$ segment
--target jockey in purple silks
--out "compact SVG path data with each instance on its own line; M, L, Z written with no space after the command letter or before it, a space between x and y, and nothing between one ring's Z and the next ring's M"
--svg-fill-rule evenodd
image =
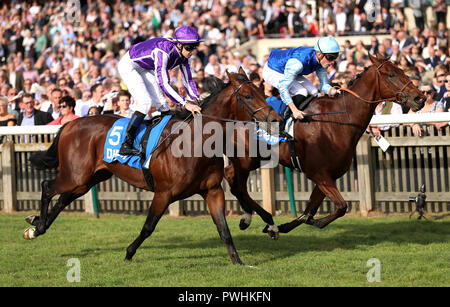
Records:
M179 66L181 71L184 86L191 100L199 100L199 95L192 78L190 66L188 60L202 41L196 29L188 26L182 26L177 28L172 38L153 38L132 46L119 62L118 69L120 75L134 99L136 104L134 113L131 118L126 131L126 138L119 152L120 155L139 155L139 150L133 148L133 143L136 132L153 104L157 111L164 112L170 110L164 94L175 103L183 106L194 114L201 112L201 108L196 104L188 102L185 98L180 96L169 84L169 70Z

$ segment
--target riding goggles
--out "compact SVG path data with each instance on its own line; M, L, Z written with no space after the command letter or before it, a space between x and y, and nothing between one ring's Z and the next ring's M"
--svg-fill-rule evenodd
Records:
M337 59L339 55L339 53L327 53L329 54L325 54L325 58L329 61L333 61Z
M193 44L184 44L183 46L186 51L190 51L189 52L194 50L198 48L199 44L197 43Z

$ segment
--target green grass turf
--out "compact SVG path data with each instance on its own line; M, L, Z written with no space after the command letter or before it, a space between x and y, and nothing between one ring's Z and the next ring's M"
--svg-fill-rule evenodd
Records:
M64 213L54 223L47 233L31 241L23 240L22 234L27 225L23 219L27 214L0 215L0 286L169 286L248 287L345 286L450 286L450 220L449 216L430 217L426 220L409 219L405 216L369 218L343 217L321 230L305 224L287 234L281 234L279 241L274 241L261 231L265 225L259 217L255 215L251 226L245 231L238 230L239 217L233 216L227 219L239 256L245 265L233 265L210 217L185 217L179 218L163 217L152 236L143 243L131 262L124 261L126 247L138 236L146 216L103 214L98 220L86 214ZM368 282L367 273L372 267L366 264L371 257L379 260L380 282ZM68 260L76 257L80 264L80 282L68 282L67 275L74 266L68 266ZM273 218L279 224L290 221L293 217L282 216Z

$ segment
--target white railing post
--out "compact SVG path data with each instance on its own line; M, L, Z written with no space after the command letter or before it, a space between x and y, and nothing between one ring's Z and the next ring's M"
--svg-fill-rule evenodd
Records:
M12 141L7 141L1 145L2 153L2 164L3 198L3 211L7 213L11 213L17 210L16 182L15 169L15 162L14 145Z

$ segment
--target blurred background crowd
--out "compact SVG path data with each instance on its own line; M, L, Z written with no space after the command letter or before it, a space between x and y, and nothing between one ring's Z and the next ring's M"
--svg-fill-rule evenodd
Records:
M241 66L258 86L262 81L261 72L268 55L258 58L249 49L244 53L237 52L235 48L250 40L270 38L319 37L324 35L341 36L361 34L371 35L370 45L360 41L353 45L347 39L342 46L343 54L328 72L330 81L343 87L369 64L368 52L388 57L402 68L411 79L429 97L422 112L448 112L450 96L450 38L447 22L447 5L445 0L397 0L361 1L345 0L317 1L315 8L305 1L244 0L240 1L215 0L125 1L118 0L20 1L2 2L0 10L0 104L0 125L29 125L60 124L78 117L106 113L114 113L129 117L131 98L118 74L117 65L122 55L134 44L153 37L171 37L177 26L188 25L196 27L204 40L191 62L194 80L200 93L207 91L208 76L214 76L226 81L226 71L235 72ZM170 76L174 88L184 95L184 89L178 70L172 70ZM376 113L409 112L406 108L380 104ZM407 18L404 10L407 6L412 8L413 18ZM431 6L433 10L433 18L428 20L426 10ZM372 127L374 135L387 127ZM412 128L418 136L423 128L417 126ZM316 75L310 75L312 81L318 83ZM435 123L438 129L448 123ZM28 120L30 114L35 114L33 121Z

